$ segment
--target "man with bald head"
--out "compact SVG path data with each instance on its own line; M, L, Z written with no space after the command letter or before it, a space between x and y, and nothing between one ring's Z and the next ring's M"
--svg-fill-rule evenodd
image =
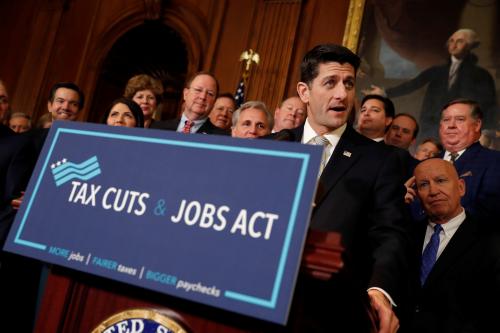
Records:
M487 70L477 65L478 59L476 55L470 51L477 47L480 43L476 32L470 29L459 29L450 36L446 44L450 58L446 64L431 67L421 72L418 76L411 80L394 87L385 90L373 85L371 90L365 91L365 93L372 93L385 94L390 98L406 95L427 85L426 92L423 101L420 116L418 123L421 127L421 137L436 137L440 118L441 107L450 101L459 98L465 98L477 101L485 115L483 122L484 128L494 127L496 115L495 107L496 103L496 90L493 78Z
M273 133L278 132L284 129L291 129L296 128L302 125L305 120L307 115L306 106L299 97L294 96L286 99L275 109L274 118L274 126L272 131Z
M465 195L465 184L464 180L459 178L457 172L452 164L437 158L433 158L421 162L415 169L414 173L417 192L429 220L434 224L443 224L449 222L452 218L465 213L459 199Z
M229 135L228 131L218 128L212 123L208 117L212 109L217 98L219 87L218 82L214 76L208 72L201 72L194 74L187 82L183 92L184 103L182 116L180 118L163 121L154 122L151 126L151 128L170 130L188 134L193 133L214 134Z
M464 209L460 202L467 190L464 180L460 179L457 172L451 163L438 158L433 158L421 162L415 169L416 190L426 214L426 218L414 226L413 234L415 254L414 258L413 291L413 301L410 318L411 328L409 332L429 333L438 332L459 332L465 329L469 332L490 332L499 310L498 298L500 293L500 239L497 231L489 230L481 221L477 220Z

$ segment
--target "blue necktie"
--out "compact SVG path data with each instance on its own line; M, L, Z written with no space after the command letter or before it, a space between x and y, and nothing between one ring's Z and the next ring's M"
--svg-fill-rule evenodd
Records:
M422 255L422 260L421 264L420 277L421 285L423 285L432 268L435 263L440 241L439 237L442 227L440 224L436 224L434 228L434 233L433 233L429 242L425 248Z

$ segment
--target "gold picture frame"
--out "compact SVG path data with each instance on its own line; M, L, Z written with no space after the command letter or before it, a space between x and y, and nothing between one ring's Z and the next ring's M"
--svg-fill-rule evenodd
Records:
M365 0L351 0L349 6L345 29L343 39L343 45L350 49L351 51L356 52L358 47L359 39L365 5Z

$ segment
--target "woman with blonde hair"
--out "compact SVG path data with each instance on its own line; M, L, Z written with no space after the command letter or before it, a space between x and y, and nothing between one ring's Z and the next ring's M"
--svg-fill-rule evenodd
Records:
M128 82L125 89L124 97L131 99L139 105L142 110L144 117L144 128L149 128L154 120L153 121L153 116L161 100L161 96L164 90L161 81L154 78L146 74L141 74L132 77Z

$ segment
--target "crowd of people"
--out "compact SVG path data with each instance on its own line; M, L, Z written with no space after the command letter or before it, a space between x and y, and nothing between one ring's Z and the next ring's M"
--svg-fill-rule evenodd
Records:
M429 137L416 144L417 135L424 125L410 114L396 111L390 96L394 91L368 91L362 100L356 117L356 75L361 59L345 47L333 44L321 44L307 52L302 61L296 96L291 96L276 107L273 115L263 101L249 101L237 107L233 95L219 92L218 80L210 72L198 72L187 81L183 93L182 112L178 118L162 121L154 118L163 90L161 82L144 73L128 80L123 96L115 100L105 112L102 123L112 126L139 127L188 133L228 135L241 138L295 141L304 144L322 145L324 150L316 195L309 228L341 233L344 267L331 281L318 281L311 277L301 277L293 309L300 309L301 316L291 316L289 326L300 332L381 332L486 332L494 322L499 309L500 283L500 244L497 226L500 213L500 152L481 146L480 139L484 115L480 102L463 95L446 100L428 119L435 119L439 137ZM51 121L75 121L84 105L84 93L73 83L57 83L51 89L47 103L49 118L32 130L29 116L17 113L4 117L9 111L7 88L0 82L0 110L3 118L0 163L1 171L0 243L4 240L15 213L12 200L21 198L36 158L25 158L39 153ZM0 277L9 275L9 258L1 256ZM450 44L459 38L453 34Z

